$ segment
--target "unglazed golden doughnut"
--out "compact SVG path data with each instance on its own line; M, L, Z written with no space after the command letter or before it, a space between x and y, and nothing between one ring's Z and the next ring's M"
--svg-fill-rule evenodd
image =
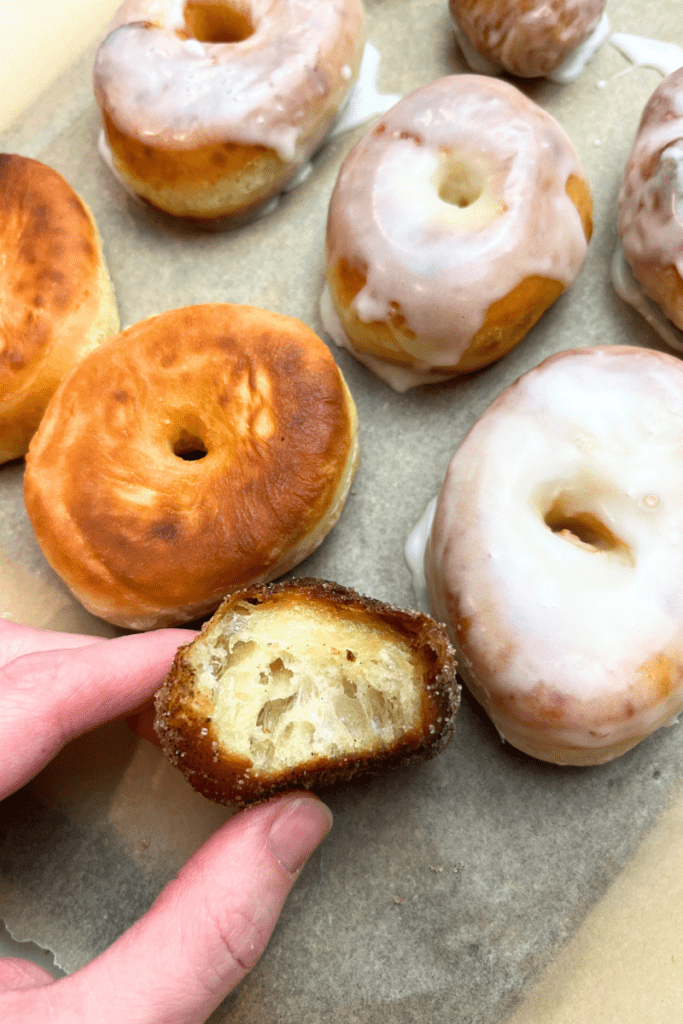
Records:
M207 219L246 214L280 192L320 145L334 121L358 74L364 43L362 0L126 0L112 21L95 61L94 84L113 167L128 188L155 206L173 215Z
M86 358L56 392L29 449L25 479L25 505L46 559L90 612L118 625L139 630L185 622L213 611L228 592L251 583L269 581L296 566L321 543L340 515L358 461L357 422L354 404L330 352L320 339L298 320L246 306L209 304L170 311L132 326Z
M450 13L460 39L463 35L476 52L487 61L512 74L521 77L541 77L555 70L590 37L600 22L607 0L449 0Z
M559 123L515 88L500 80L469 74L440 79L411 93L394 106L352 150L343 165L331 199L327 224L326 275L332 301L345 335L340 340L390 382L392 366L408 372L414 385L482 368L507 353L572 282L583 265L592 228L590 191L575 149Z
M58 383L82 357L119 329L118 313L112 284L104 261L97 227L87 206L58 172L35 160L12 154L0 154L0 463L23 456Z
M504 737L516 747L536 757L561 764L596 764L615 758L676 717L683 707L683 364L672 356L640 348L610 347L567 351L547 360L504 391L474 425L452 459L441 490L424 562L433 614L448 625L456 647L459 673Z
M179 650L168 678L156 696L156 728L169 759L203 795L223 803L249 804L293 788L318 788L432 757L442 750L452 734L460 696L452 648L445 630L426 615L389 606L326 580L305 579L248 588L230 596L194 641Z
M627 164L619 197L619 230L624 256L634 276L648 295L679 330L683 330L683 67L664 79L656 89L645 107Z

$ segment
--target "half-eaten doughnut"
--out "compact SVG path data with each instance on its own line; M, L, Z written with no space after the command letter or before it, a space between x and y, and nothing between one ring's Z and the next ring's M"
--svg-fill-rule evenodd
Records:
M223 803L248 804L297 787L317 789L437 755L451 736L459 698L452 647L444 629L420 612L400 610L323 580L304 579L246 589L230 596L194 641L179 650L168 679L156 696L156 729L169 759L202 794Z

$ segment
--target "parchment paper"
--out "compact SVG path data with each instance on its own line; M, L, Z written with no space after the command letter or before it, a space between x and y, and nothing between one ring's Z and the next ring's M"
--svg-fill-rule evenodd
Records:
M465 696L453 742L437 760L363 785L335 791L327 799L335 814L335 827L298 882L261 963L214 1015L211 1024L351 1024L450 1021L492 1024L505 1021L627 864L681 782L682 729L665 729L610 765L588 769L559 768L531 760L503 743L475 705ZM595 232L581 277L508 358L469 379L397 395L346 354L332 346L359 408L362 453L360 469L340 521L318 552L294 572L334 579L381 599L409 607L415 600L402 552L407 534L439 486L451 454L468 427L502 388L553 351L594 344L664 345L610 287L609 265L615 241L615 202L624 165L643 105L662 76L652 69L635 68L608 42L576 83L562 87L546 81L516 84L560 120L577 146L593 190ZM65 970L73 970L102 950L142 913L190 853L231 813L198 797L154 748L118 722L72 744L35 780L0 809L0 911L13 935L51 948ZM298 317L321 333L317 304L323 281L323 242L327 203L342 159L361 131L336 139L317 158L314 174L269 216L231 233L198 232L160 219L124 194L97 155L98 117L89 86L93 52L88 53L20 123L0 137L1 149L36 157L58 169L90 204L101 231L125 326L164 309L205 301L248 302ZM37 626L111 636L117 631L84 612L44 562L22 506L22 462L0 467L0 614ZM397 95L444 74L466 70L455 43L444 0L366 0L369 37L381 52L380 88ZM612 29L680 43L678 7L662 0L647 6L647 26L640 0L610 0ZM637 1017L644 1024L665 1019L661 1004Z

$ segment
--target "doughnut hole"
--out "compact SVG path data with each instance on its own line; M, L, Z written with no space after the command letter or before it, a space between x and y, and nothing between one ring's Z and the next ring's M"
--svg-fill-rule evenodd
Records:
M255 31L246 10L242 10L237 2L234 6L195 0L188 0L184 8L185 31L177 33L182 37L191 38L206 43L234 43L249 38Z
M245 145L229 142L214 143L191 149L171 149L146 145L120 131L106 111L103 115L105 130L115 169L129 188L151 205L179 217L211 218L241 214L258 206L283 186L291 175L291 170L274 151L258 145Z
M497 192L491 166L481 155L464 152L443 151L433 183L439 199L449 208L445 225L453 232L476 231L488 225L508 209Z
M173 455L185 461L198 461L204 458L208 454L208 450L202 439L193 433L183 429L178 436L172 446Z
M164 429L168 432L159 434L156 441L172 453L173 460L181 460L185 462L198 462L206 458L212 447L209 441L210 431L203 419L196 411L190 408L180 409L171 408L166 410L162 421L169 425ZM165 427L159 427L162 432Z
M544 523L554 534L566 541L590 553L607 555L628 566L635 566L634 554L630 546L616 534L612 526L590 506L596 504L594 490L599 494L604 491L604 486L599 483L593 488L590 481L579 481L576 489L562 490L554 496L543 512ZM600 501L606 501L604 495Z
M483 189L483 183L482 176L478 168L459 160L450 160L441 169L440 179L437 184L437 191L439 196L443 201L463 209L473 205L481 196Z

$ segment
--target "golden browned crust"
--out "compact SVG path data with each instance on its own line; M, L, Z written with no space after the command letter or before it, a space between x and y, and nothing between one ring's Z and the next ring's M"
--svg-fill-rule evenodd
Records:
M282 575L313 551L338 519L357 464L357 419L353 401L327 346L300 321L247 306L212 304L169 311L129 328L84 360L54 396L27 458L24 502L47 559L89 611L119 625L138 630L179 623L212 612L231 589Z
M331 582L303 578L274 585L249 587L229 597L195 640L179 649L167 680L157 694L155 728L168 757L200 793L221 803L248 804L297 787L321 790L335 784L437 755L450 739L459 702L453 650L444 629L423 613L398 609ZM227 714L222 707L221 689L231 685L231 672L237 680L240 707L229 697ZM368 716L366 697L395 722L388 740L381 712ZM391 683L382 691L378 666L391 657ZM259 759L271 736L277 749L266 752L265 766ZM253 660L242 678L244 650ZM269 665L264 673L257 668L261 652ZM335 727L347 710L350 726ZM295 739L303 717L305 741ZM305 687L313 687L316 695L306 703ZM262 627L253 626L256 614L265 616ZM293 710L283 730L278 719Z
M175 150L143 143L121 131L107 111L103 109L102 118L114 168L126 186L152 206L173 216L203 221L241 216L252 212L283 189L292 176L291 167L280 159L275 151L262 146L241 144L230 141L208 144L189 150Z
M96 226L86 205L58 173L40 162L13 154L0 154L0 246L3 256L0 262L0 462L25 455L47 403L59 382L81 358L120 328L113 290L103 259Z

